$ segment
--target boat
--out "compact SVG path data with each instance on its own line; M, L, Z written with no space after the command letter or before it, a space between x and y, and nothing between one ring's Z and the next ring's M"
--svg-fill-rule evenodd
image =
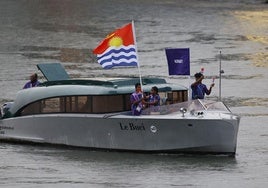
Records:
M168 83L164 78L142 78L142 88L145 93L149 92L152 86L158 86L161 99L161 106L143 109L141 116L133 116L130 110L130 95L135 89L135 83L140 82L140 78L73 79L69 77L61 64L57 63L36 65L47 80L38 87L18 91L15 101L4 103L1 108L0 131L0 140L9 142L30 143L61 145L85 148L93 150L106 150L151 153L179 153L220 154L235 155L240 117L232 113L222 101L199 100L188 100L188 88L174 83Z

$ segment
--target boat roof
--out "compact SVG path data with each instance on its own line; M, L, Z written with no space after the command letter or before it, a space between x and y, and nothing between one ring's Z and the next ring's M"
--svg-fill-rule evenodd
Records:
M107 81L93 80L65 80L49 82L45 82L43 86L20 90L17 94L14 104L10 110L11 113L15 113L19 109L26 105L41 99L56 97L64 96L93 95L91 96L105 95L131 94L135 89L135 83L139 82L139 78L124 78ZM143 81L143 88L142 86L144 92L149 92L153 86L157 86L160 92L178 91L187 90L186 87L174 84L168 83L164 79L156 78L144 78Z
M51 68L56 67L60 69L64 67L58 65L54 65L48 68L43 63L40 67L40 63L38 66L46 76L49 79L38 87L35 87L27 89L20 90L18 93L13 105L10 110L11 113L15 113L19 109L29 104L38 100L55 97L66 96L73 96L90 95L94 96L99 95L111 95L126 94L130 94L135 91L135 84L140 82L140 78L120 78L90 79L71 79L65 75L57 77L50 76L48 72ZM144 92L149 92L153 86L157 86L160 92L178 91L189 90L185 87L177 84L167 83L165 79L161 78L142 78L142 87Z
M97 86L109 88L126 88L124 89L128 91L120 91L123 92L128 92L130 86L131 88L130 92L135 84L140 82L140 78L101 78L79 79L70 79L69 75L68 74L60 63L45 63L43 64L38 64L37 66L47 80L47 81L41 84L40 86L44 86L67 85L74 85L93 86ZM169 89L172 90L172 88L170 88L170 84L167 84L166 80L162 78L144 78L143 77L142 82L143 89L147 89L146 85L157 85L157 88L160 84L162 86L158 88L161 90L159 91L164 90L165 91ZM176 90L186 90L188 89L182 86L181 86ZM105 94L111 94L108 92L106 93L102 93Z

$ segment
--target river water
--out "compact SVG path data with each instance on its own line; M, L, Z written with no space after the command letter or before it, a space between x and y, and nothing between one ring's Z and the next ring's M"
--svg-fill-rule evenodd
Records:
M142 76L160 76L171 82L178 82L187 86L194 79L176 76L168 76L167 64L164 49L169 47L184 48L190 48L191 56L191 75L199 71L202 66L205 70L205 84L211 84L211 78L218 75L221 50L221 61L223 70L221 95L223 100L233 112L242 116L238 137L237 153L235 157L217 156L171 155L157 155L92 151L76 149L0 143L0 187L161 187L268 187L268 67L268 5L261 0L202 0L170 0L166 1L156 0L112 0L108 1L100 0L79 0L75 1L67 0L0 0L0 103L15 99L17 91L21 89L31 73L38 72L41 81L45 81L36 67L37 63L60 62L64 66L71 77L103 77L138 76L137 68L119 68L104 71L96 61L92 51L105 36L115 29L134 20ZM217 99L219 95L219 79L217 78L210 98Z

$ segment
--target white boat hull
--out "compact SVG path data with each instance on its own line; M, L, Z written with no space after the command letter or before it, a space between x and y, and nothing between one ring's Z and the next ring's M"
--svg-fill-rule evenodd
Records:
M145 115L139 116L123 115L116 115L106 116L102 114L51 114L26 116L13 118L4 119L0 120L0 139L8 141L18 141L39 143L54 144L110 150L122 150L142 152L173 153L202 153L225 154L236 154L237 136L239 124L239 117L228 114L220 118L199 117L192 116L186 117L181 117L181 114L177 113L172 116L158 115Z

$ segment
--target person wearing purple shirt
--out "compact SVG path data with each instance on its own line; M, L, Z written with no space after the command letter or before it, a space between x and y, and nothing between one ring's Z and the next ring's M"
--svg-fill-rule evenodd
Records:
M192 94L192 99L204 99L205 95L206 93L206 95L210 95L210 94L212 90L212 86L213 88L215 84L213 83L211 84L209 89L208 90L206 85L202 83L202 81L204 78L203 74L201 73L197 73L194 75L196 80L195 82L191 84Z
M131 107L132 115L137 115L137 116L141 114L143 107L143 100L144 102L143 95L141 89L141 85L140 83L136 83L135 86L135 92L132 93L130 97Z
M160 97L158 93L158 88L155 86L151 88L151 90L150 95L146 98L148 98L148 102L144 103L146 104L150 107L155 106L159 106L160 104Z
M40 83L38 80L38 75L35 73L30 76L30 81L29 81L24 85L23 89L29 89L27 88L37 87Z

